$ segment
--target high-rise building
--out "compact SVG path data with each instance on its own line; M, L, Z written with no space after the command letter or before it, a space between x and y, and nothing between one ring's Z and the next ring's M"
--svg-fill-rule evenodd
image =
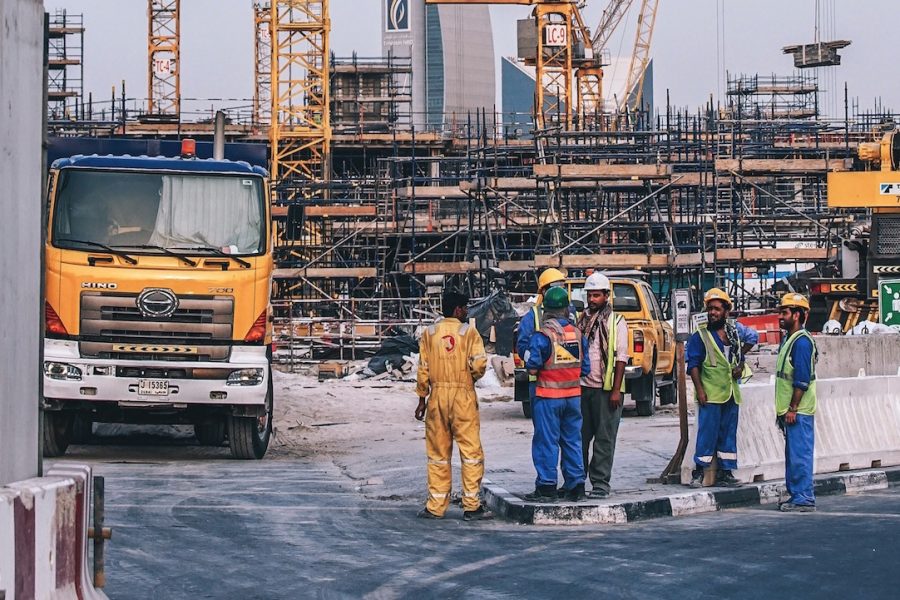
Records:
M399 57L410 57L412 61L412 100L413 122L417 129L439 129L464 125L469 115L481 110L494 111L496 93L493 39L489 6L426 5L424 0L382 0L382 43L384 53Z

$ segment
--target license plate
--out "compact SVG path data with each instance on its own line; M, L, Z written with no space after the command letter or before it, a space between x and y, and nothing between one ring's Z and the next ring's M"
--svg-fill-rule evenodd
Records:
M164 379L139 379L138 395L157 396L169 396L169 381Z

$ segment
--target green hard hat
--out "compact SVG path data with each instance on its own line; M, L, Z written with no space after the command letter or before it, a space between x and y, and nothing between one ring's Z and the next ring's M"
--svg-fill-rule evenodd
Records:
M553 309L565 308L569 306L569 297L565 288L561 287L552 287L544 294L543 303L544 308Z

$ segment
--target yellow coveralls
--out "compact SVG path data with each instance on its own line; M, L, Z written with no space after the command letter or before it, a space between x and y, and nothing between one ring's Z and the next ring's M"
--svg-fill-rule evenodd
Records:
M445 318L427 328L420 341L420 355L416 391L420 398L428 397L425 421L426 427L427 478L428 490L427 510L437 516L443 516L449 504L452 481L451 462L452 445L455 438L460 453L463 491L462 502L465 511L474 511L480 507L479 493L484 473L484 456L480 438L480 421L474 383L485 374L487 359L481 337L476 329L453 318Z

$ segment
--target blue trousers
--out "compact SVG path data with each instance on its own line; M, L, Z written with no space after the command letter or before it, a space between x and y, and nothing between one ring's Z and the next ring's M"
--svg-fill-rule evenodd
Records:
M785 437L785 470L786 487L790 497L790 502L796 505L815 505L814 485L813 481L814 465L814 416L798 414L793 425L782 424Z
M718 468L725 470L733 470L737 468L737 455L736 438L738 422L739 408L732 397L728 402L721 404L708 403L704 406L698 404L698 429L694 461L698 468L704 468L709 466L715 454L718 458Z
M585 482L585 471L582 457L581 438L582 420L580 395L568 398L558 399L536 398L533 407L534 434L532 441L532 456L537 474L536 486L557 486L557 465L561 466L564 479L564 488L568 490Z

